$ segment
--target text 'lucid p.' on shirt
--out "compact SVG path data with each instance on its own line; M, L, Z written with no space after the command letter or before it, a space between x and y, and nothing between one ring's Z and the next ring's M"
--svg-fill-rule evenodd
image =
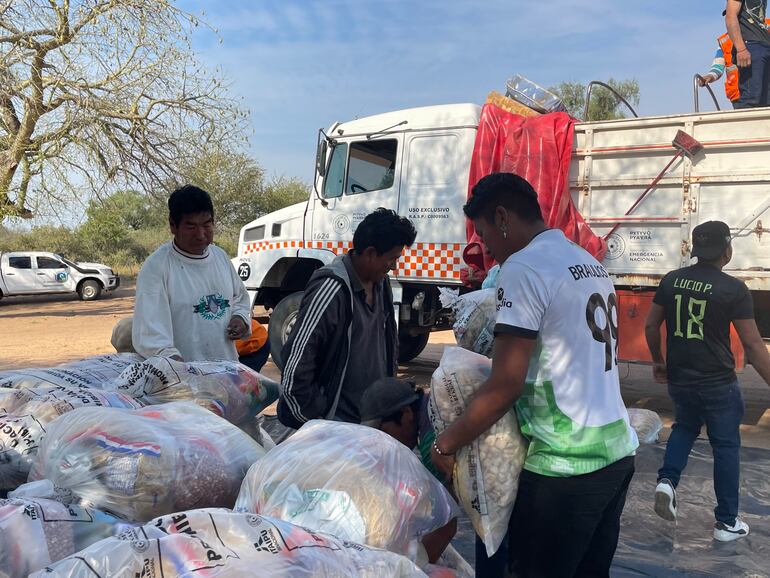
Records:
M531 441L524 469L543 475L552 476L576 476L599 470L633 453L638 443L620 394L617 366L617 299L613 285L606 271L590 254L571 242L558 230L547 230L535 237L525 248L509 257L502 266L498 281L498 308L495 335L506 333L538 340L530 362L524 391L516 406L522 434Z
M752 297L746 285L716 268L705 264L697 264L668 273L660 283L653 301L664 308L666 316L666 360L668 380L672 385L701 387L726 384L735 380L735 364L730 345L730 323L735 319L754 319Z

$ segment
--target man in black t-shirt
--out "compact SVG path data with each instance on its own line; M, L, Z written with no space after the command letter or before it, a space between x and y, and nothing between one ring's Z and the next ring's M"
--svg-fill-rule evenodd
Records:
M675 408L675 421L667 446L663 466L659 471L655 497L655 512L665 519L675 521L677 516L676 489L695 440L705 423L714 457L714 483L716 498L714 538L721 541L731 541L747 535L750 527L738 517L740 466L740 423L743 416L744 404L736 376L734 359L730 347L730 323L734 325L750 360L760 375L770 384L770 357L755 324L751 294L743 282L722 272L722 268L732 259L729 225L719 221L708 221L693 229L692 256L698 258L697 264L671 272L663 278L658 288L646 322L646 338L652 355L654 378L660 383L667 383ZM665 361L662 354L660 328L665 320L667 333Z
M770 32L766 23L767 0L728 0L724 14L728 33L733 44L733 62L738 65L740 97L734 104L735 108L763 107L770 105L770 96L767 91L770 80Z

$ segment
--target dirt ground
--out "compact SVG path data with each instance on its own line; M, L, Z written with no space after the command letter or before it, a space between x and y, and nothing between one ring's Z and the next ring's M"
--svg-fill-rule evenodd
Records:
M104 295L95 302L82 302L75 296L47 296L8 298L0 300L0 370L50 366L90 356L114 351L110 343L112 329L119 319L133 315L134 283L129 279L114 293ZM743 443L748 446L770 448L770 389L750 366L740 377L746 408L742 429ZM622 363L620 370L623 396L627 406L649 409L658 412L666 425L662 437L666 440L673 417L673 408L665 388L653 383L649 367ZM427 386L446 346L455 343L451 332L433 333L431 341L421 356L400 368L400 373L413 379L422 385ZM262 371L272 379L281 379L278 370L271 362Z

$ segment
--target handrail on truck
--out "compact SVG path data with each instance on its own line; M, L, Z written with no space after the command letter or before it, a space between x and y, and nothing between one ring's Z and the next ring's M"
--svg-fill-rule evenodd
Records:
M714 93L709 84L705 80L703 76L699 74L695 74L693 78L694 111L699 113L699 95L700 81L702 81L703 85L702 87L707 89L713 101L717 111L721 110L720 106Z
M595 84L603 87L610 91L620 101L624 103L631 112L635 118L639 118L638 114L625 98L618 93L613 87L603 82L594 80L588 84L585 102L585 107L583 115L583 120L586 122L591 121L588 117L592 89Z

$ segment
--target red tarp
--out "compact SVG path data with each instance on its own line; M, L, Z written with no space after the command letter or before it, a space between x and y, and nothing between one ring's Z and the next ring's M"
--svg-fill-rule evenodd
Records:
M472 188L482 177L495 172L511 172L526 178L537 192L544 219L548 227L561 229L570 240L577 243L601 261L606 251L606 242L601 238L596 236L578 212L570 197L568 176L573 143L575 121L567 113L555 113L529 118L507 112L492 104L485 104L482 110L470 168L468 199L472 196ZM463 281L467 284L482 281L494 261L484 251L484 247L476 233L472 221L467 221L467 235L468 245L464 252L464 258L471 270L463 270Z

